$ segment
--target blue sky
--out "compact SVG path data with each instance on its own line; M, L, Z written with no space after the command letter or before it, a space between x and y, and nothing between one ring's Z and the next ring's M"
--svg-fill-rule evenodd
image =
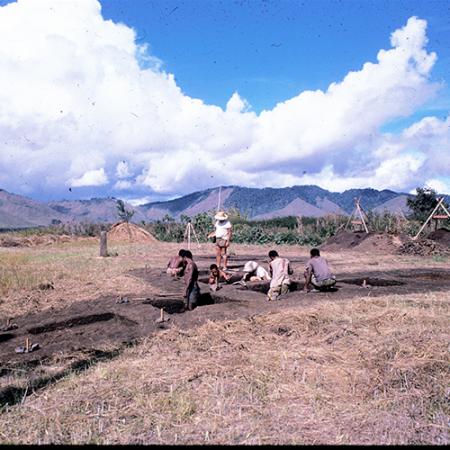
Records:
M351 70L358 70L364 62L374 60L379 49L389 47L389 34L415 15L428 21L428 48L439 55L433 71L433 78L444 81L450 72L450 2L446 0L388 0L307 0L303 1L287 0L268 1L254 0L188 0L101 0L104 17L132 26L137 32L138 42L148 42L153 54L161 59L165 70L174 74L179 85L187 95L224 107L232 93L237 90L252 106L254 110L271 109L279 102L293 97L303 90L326 89L331 82L341 79ZM450 101L449 90L442 93L446 101L436 102L436 110L448 112Z
M450 2L441 0L402 1L398 0L221 1L217 0L0 0L0 133L4 140L0 157L0 188L39 199L82 198L110 195L137 203L174 197L223 183L254 187L314 184L333 191L366 187L411 192L419 185L432 187L443 193L450 193L450 87Z

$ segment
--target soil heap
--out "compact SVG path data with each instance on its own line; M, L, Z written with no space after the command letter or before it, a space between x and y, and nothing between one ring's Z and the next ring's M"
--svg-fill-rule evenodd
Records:
M397 253L402 254L407 254L421 256L444 255L450 255L450 249L448 245L447 246L433 240L429 239L419 239L421 240L414 241L412 240L406 243L399 247Z
M360 251L371 251L376 250L377 252L388 253L395 253L399 247L409 240L408 236L400 235L395 235L383 233L376 233L354 232L345 230L341 230L335 235L330 238L319 247L322 249L328 251L339 251L352 249L357 247Z
M320 246L321 249L326 250L334 250L338 251L341 250L350 249L357 246L366 239L369 235L364 232L354 232L342 230L332 236Z
M426 237L445 246L450 247L450 231L444 228L441 228L431 233Z
M143 229L132 223L120 222L113 225L107 234L108 241L133 242L157 242L157 239L147 231Z

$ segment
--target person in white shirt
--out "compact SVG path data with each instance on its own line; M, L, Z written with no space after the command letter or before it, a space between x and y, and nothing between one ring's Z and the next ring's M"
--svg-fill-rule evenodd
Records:
M248 261L244 266L243 271L245 274L242 281L269 281L271 278L268 272L261 266L257 262L253 261Z
M224 211L220 211L214 216L215 222L215 231L211 232L208 236L208 238L215 237L216 253L216 263L219 269L227 270L227 263L228 257L227 250L229 246L232 236L232 224L228 219L228 215ZM223 256L223 267L221 266L222 260Z
M293 273L289 260L286 258L279 257L278 252L272 249L269 253L270 262L269 265L269 270L271 277L270 288L268 294L267 300L271 301L273 300L277 300L278 296L288 293L291 282L289 275L292 275Z

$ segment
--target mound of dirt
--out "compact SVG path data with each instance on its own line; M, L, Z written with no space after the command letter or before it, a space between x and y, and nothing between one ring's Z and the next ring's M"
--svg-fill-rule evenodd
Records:
M405 254L421 256L444 255L449 255L450 253L449 247L429 239L422 239L416 241L410 240L412 241L407 242L399 247L397 253L401 254Z
M113 225L107 234L107 239L112 241L129 242L157 242L157 239L147 231L143 229L132 223L120 222Z
M321 249L326 250L343 250L350 249L357 246L367 238L369 234L362 232L354 232L342 230L332 236L320 246Z
M431 233L426 237L445 246L450 247L450 231L444 228L441 228Z
M409 240L408 236L400 235L395 235L383 233L376 233L354 232L342 230L335 235L329 238L326 242L322 244L321 249L329 251L338 251L351 249L356 247L362 251L375 251L383 253L395 253L399 247Z

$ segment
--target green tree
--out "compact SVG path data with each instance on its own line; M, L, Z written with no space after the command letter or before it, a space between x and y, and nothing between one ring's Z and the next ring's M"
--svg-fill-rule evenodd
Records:
M410 216L411 219L422 221L426 220L429 215L436 206L438 202L436 195L437 195L436 190L429 188L422 188L418 187L416 190L416 198L407 198L407 206L411 209L412 213Z
M129 222L134 214L135 214L135 211L126 209L123 201L119 199L116 203L117 213L120 220L127 222Z

